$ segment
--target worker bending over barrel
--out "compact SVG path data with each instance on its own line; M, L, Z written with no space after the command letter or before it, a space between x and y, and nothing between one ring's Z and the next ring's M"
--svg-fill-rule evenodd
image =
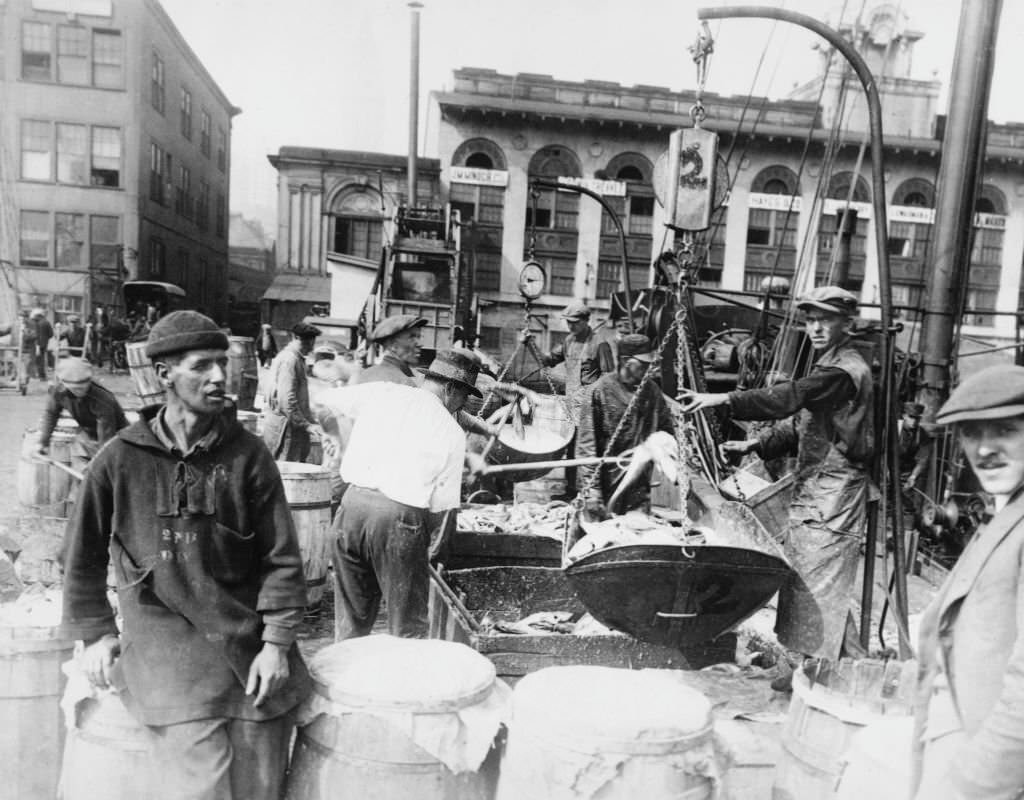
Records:
M92 380L93 372L92 367L87 361L77 358L65 358L58 361L55 370L58 381L50 390L41 418L36 451L39 455L47 454L50 441L62 412L66 410L78 425L79 429L71 449L71 466L81 473L101 447L128 424L125 414L115 396L108 390Z
M64 558L63 627L67 637L85 642L79 663L94 686L116 688L129 711L143 725L152 748L154 786L145 796L165 799L280 800L292 727L290 712L307 694L310 680L293 640L306 606L305 578L296 533L278 470L265 445L237 421L225 393L228 339L213 321L193 311L175 311L161 318L149 332L146 349L167 397L165 405L143 410L141 420L120 432L93 460L67 528ZM113 563L123 630L121 638L106 594L108 561Z
M833 285L816 288L796 304L805 312L806 334L818 358L807 377L779 383L769 388L717 394L683 391L680 398L687 413L725 405L733 418L743 420L780 420L756 438L722 445L723 451L739 454L758 452L766 460L796 450L796 476L786 529L778 533L796 574L781 588L775 629L781 644L800 655L837 660L842 652L867 514L868 466L874 454L874 393L870 367L849 340L858 300L849 292ZM788 670L773 683L773 689L789 691L792 673ZM851 651L858 647L852 640L846 644Z
M1004 365L986 368L961 383L937 413L936 423L955 425L961 448L984 491L989 495L991 515L983 521L922 617L918 647L919 677L915 700L914 780L917 800L1010 800L1024 796L1024 367Z
M382 595L387 599L388 632L398 636L425 637L427 633L428 562L433 534L435 553L454 526L460 498L466 437L454 416L470 394L481 396L475 385L479 369L478 359L467 351L441 351L424 374L423 386L418 388L385 381L326 390L317 399L329 412L355 421L339 470L347 486L334 522L334 549L332 557L335 577L336 639L369 635L377 616Z

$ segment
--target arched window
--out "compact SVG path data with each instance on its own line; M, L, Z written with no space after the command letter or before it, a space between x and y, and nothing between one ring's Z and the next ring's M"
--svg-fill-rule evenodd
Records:
M983 184L975 201L975 215L967 297L964 320L966 324L989 326L994 323L991 312L995 310L1002 268L1003 250L1007 204L1005 196L1002 191L992 184Z
M466 167L470 167L490 170L494 168L493 161L491 157L485 153L479 152L475 152L468 157L465 162Z
M835 173L829 182L826 198L838 202L825 204L819 223L816 279L818 283L837 281L836 270L848 266L837 261L842 252L837 247L845 218L850 234L848 271L844 287L858 293L863 282L869 219L867 215L859 213L856 208L846 209L846 202L865 204L871 201L870 189L867 182L863 177L852 172Z
M749 201L746 256L744 274L744 289L750 291L759 291L764 279L771 276L791 279L795 270L796 252L796 239L799 222L799 207L796 200L800 194L799 182L795 173L785 165L773 165L760 170L752 181Z
M647 286L649 280L653 233L654 196L652 183L653 163L641 153L627 152L614 156L603 171L597 173L627 184L625 197L608 196L604 198L616 213L626 234L626 248L631 290ZM616 226L608 213L603 212L596 292L599 298L605 299L621 287L621 247Z
M579 194L543 188L538 190L536 198L529 192L526 201L526 250L528 255L531 239L536 239L535 256L545 267L548 277L548 293L560 295L573 295L578 237ZM529 163L528 178L582 177L581 164L573 151L561 145L549 145L536 152Z
M476 137L465 141L458 146L452 156L451 161L452 165L487 169L506 170L506 160L503 150L494 142L486 138Z
M352 255L377 261L380 256L383 236L383 216L381 212L381 197L377 191L368 187L357 186L343 190L335 195L330 207L330 213L332 217L331 250L336 253Z
M463 183L453 180L450 185L450 200L453 207L459 211L462 224L462 247L472 271L474 291L496 291L500 289L501 260L505 190L503 186L482 185L475 183ZM491 170L505 170L505 155L498 145L486 138L475 138L463 142L453 154L452 165Z
M934 208L935 188L931 182L923 178L913 177L899 184L893 194L893 207L890 213L887 244L893 272L892 299L897 314L901 314L904 310L920 308L925 282L925 266L933 223L928 215L916 210Z

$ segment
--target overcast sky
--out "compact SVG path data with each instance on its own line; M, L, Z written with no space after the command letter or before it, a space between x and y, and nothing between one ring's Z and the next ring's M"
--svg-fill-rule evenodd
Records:
M276 174L265 158L282 146L295 145L405 154L407 143L410 12L404 0L160 0L184 36L232 102L243 109L233 126L232 211L258 218L272 234L276 217ZM492 68L504 73L535 72L569 80L595 79L617 81L626 86L643 83L683 90L695 87L695 69L686 48L697 35L696 8L703 5L732 5L724 0L425 0L421 15L421 155L436 156L436 131L428 129L427 93L451 86L453 69L466 66ZM706 89L720 94L784 96L796 82L806 80L818 68L817 37L808 31L768 20L737 20L712 23L716 45ZM914 50L913 78L949 80L961 4L958 0L898 0L889 4L909 14L910 27L926 34ZM989 117L1000 122L1024 119L1019 87L1024 59L1024 1L1004 0ZM764 2L818 16L849 21L880 4L873 0L791 0ZM764 60L756 85L753 80L763 54ZM945 94L937 111L945 114Z

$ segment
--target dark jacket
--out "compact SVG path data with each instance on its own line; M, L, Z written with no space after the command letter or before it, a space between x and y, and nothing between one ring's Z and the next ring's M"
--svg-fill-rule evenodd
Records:
M97 455L87 473L66 531L64 606L63 624L69 637L89 641L117 630L106 596L107 552L114 565L120 609L123 618L122 653L115 666L114 685L128 690L128 707L144 724L163 725L215 716L259 720L276 717L294 707L306 693L309 677L294 645L289 654L291 677L286 685L258 710L243 692L251 663L265 641L283 642L281 633L272 622L274 613L306 606L303 568L293 521L276 465L263 443L235 420L233 409L222 415L215 434L184 456L162 444L149 425L158 408L148 408L139 422L123 430Z
M635 393L634 388L624 384L615 372L604 375L594 384L583 392L575 455L579 457L615 455L640 444L656 431L674 432L674 425L671 414L657 382L647 382L641 390L636 405L624 421L618 435L612 443L611 438L622 420ZM614 491L619 471L613 466L603 466L599 477L585 499L607 503ZM629 510L642 505L649 496L648 480L641 480L623 498L623 510ZM580 466L578 484L582 492L588 485L597 466Z
M62 411L66 410L77 423L82 431L102 445L128 424L127 419L117 399L109 390L95 383L91 383L88 391L81 399L61 385L51 388L48 399L41 418L39 440L44 445L48 443Z

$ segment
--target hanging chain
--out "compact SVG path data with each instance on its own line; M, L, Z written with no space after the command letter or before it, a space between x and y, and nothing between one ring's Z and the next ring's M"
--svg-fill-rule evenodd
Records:
M530 195L531 197L531 217L530 232L528 246L528 261L535 261L536 237L538 203L540 195L539 190L535 187L531 187ZM527 304L527 315L529 315L529 304Z
M714 50L714 44L707 21L703 21L701 29L693 45L688 48L693 58L697 71L697 85L694 104L690 110L691 121L695 127L699 127L706 116L706 111L703 104L703 95L709 67L710 57Z

